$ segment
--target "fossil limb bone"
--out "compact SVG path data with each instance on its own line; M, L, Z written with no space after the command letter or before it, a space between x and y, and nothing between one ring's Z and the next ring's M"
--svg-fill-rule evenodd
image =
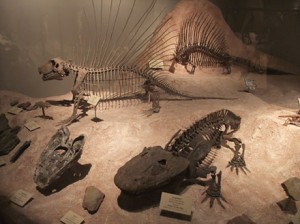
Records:
M234 169L235 169L237 176L239 172L239 169L244 173L246 174L246 171L250 172L246 166L246 163L244 158L245 150L245 144L241 143L236 143L235 141L235 150L233 150L230 148L233 152L234 154L233 158L229 161L227 167L230 167L231 171ZM242 153L239 152L240 148L242 148Z
M16 152L12 157L10 161L11 162L13 163L16 162L16 161L25 151L30 145L31 143L31 141L25 141L23 144Z

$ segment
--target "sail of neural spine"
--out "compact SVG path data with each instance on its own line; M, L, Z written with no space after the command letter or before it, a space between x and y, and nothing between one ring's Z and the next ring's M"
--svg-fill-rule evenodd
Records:
M172 33L174 27L170 23L171 18L160 21L166 10L164 8L159 14L154 14L158 0L153 0L145 7L141 7L141 2L137 0L115 0L107 1L101 0L97 2L92 1L93 14L92 19L88 17L87 13L83 11L82 31L87 35L81 36L74 52L76 64L85 67L94 68L95 72L88 72L82 84L84 89L87 93L99 96L101 100L100 106L106 107L113 105L112 101L117 100L135 98L145 92L142 87L147 77L151 77L157 73L157 69L162 69L168 66L167 58L170 57L173 46L167 42L176 36Z

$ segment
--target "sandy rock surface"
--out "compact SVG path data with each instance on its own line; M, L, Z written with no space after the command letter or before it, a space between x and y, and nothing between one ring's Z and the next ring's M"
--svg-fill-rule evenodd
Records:
M140 153L145 146L165 145L177 130L189 127L194 121L211 112L224 108L229 109L242 117L241 129L235 134L246 144L245 156L247 167L252 172L236 174L226 167L233 153L225 147L218 151L214 164L223 171L222 192L227 201L225 210L217 203L210 209L208 202L202 204L204 187L194 185L186 188L181 195L193 197L193 212L191 223L223 223L237 216L245 214L256 223L287 223L292 217L282 212L276 203L285 198L286 194L280 184L290 177L300 177L299 126L283 126L284 119L277 116L293 114L300 109L296 99L299 97L300 81L298 76L270 76L246 74L257 81L258 89L253 94L243 92L244 72L234 67L232 75L216 75L217 69L199 71L194 75L173 75L171 80L183 89L191 91L200 95L230 97L238 98L230 101L214 100L162 100L160 113L148 116L151 105L146 103L96 112L101 122L91 121L94 116L94 110L88 110L86 116L69 126L71 137L85 134L87 138L78 166L74 167L55 192L45 193L36 189L33 179L36 162L50 138L58 128L57 123L71 115L72 106L50 106L45 113L54 120L41 118L42 110L24 111L17 115L7 114L12 100L23 102L29 101L33 104L38 101L71 99L71 94L40 99L32 98L14 92L0 91L0 113L6 113L11 125L23 125L28 120L35 120L41 128L31 132L23 127L19 134L21 141L32 140L31 145L15 164L10 164L9 160L15 150L3 158L8 164L0 168L1 186L0 184L1 204L1 214L13 214L11 218L17 223L31 223L56 223L69 209L82 216L87 223L189 223L191 222L160 216L160 210L157 204L151 204L151 199L137 202L120 197L120 191L114 184L113 179L118 169L131 158ZM107 196L97 213L91 215L81 207L86 187L92 185L97 187ZM20 188L32 193L34 199L22 208L4 201Z

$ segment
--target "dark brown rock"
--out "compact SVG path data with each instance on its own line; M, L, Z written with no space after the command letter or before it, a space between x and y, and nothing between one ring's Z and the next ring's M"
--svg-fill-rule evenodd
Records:
M10 128L0 134L0 155L6 155L20 143L20 139L18 138L17 133L20 131L20 127L16 127L14 128Z
M299 201L300 199L300 179L296 177L291 177L293 178L290 178L284 182L282 183L282 187L283 187L288 196L297 201Z
M13 100L10 102L10 106L15 106L19 103L18 100Z
M19 144L20 140L17 135L21 128L19 126L12 128L9 126L8 121L5 115L1 113L0 118L0 156L8 154L15 146Z
M277 203L277 204L281 209L283 211L286 213L291 214L293 215L297 213L297 207L295 201L289 197L289 198L282 200L278 202Z
M36 110L38 107L36 105L32 105L30 106L25 110L29 111Z
M227 222L227 224L254 224L256 223L252 221L247 215L243 214L241 216L237 216Z
M10 128L9 123L8 125L8 120L5 115L6 114L1 114L0 117L0 133L1 133L6 130Z
M18 104L18 107L24 109L22 110L27 110L27 108L29 108L31 104L28 100L27 102Z
M134 157L118 170L114 178L114 181L117 187L125 193L136 195L155 189L157 189L166 185L176 178L183 176L187 169L189 165L189 161L182 157L177 156L163 149L159 145L154 147L145 148L141 153Z
M96 212L97 212L98 209L103 201L105 197L105 194L99 190L99 189L93 186L90 186L86 188L85 194L82 205L84 209L88 210L88 212L92 214Z

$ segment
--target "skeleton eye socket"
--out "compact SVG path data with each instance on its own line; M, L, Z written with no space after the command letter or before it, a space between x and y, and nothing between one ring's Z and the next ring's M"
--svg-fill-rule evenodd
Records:
M59 66L59 64L56 64L55 67L58 68Z
M55 61L54 60L50 60L50 61L54 67L55 64Z

